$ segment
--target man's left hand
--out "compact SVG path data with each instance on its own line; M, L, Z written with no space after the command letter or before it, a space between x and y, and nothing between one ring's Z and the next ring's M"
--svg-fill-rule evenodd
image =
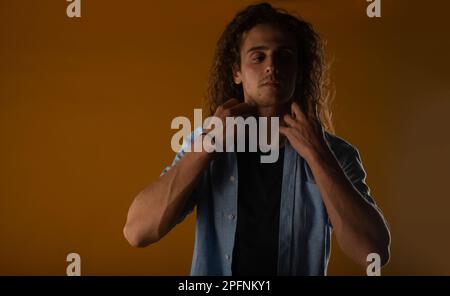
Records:
M287 126L280 126L280 133L286 137L294 149L308 162L313 157L319 155L323 152L330 151L325 141L323 128L317 116L315 105L311 102L308 106L308 112L303 112L297 103L293 102L291 105L291 115L287 114L282 118Z

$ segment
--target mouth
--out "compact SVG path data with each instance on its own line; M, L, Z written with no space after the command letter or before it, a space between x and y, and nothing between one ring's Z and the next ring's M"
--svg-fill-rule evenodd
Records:
M268 81L262 84L262 86L266 86L276 88L280 88L281 85L280 84L278 81L274 81L270 80L272 81Z

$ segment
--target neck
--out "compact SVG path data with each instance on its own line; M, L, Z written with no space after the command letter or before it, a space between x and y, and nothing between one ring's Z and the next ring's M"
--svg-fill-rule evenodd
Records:
M260 117L278 117L282 118L284 114L289 113L290 113L290 105L288 102L287 104L270 106L258 106L256 107L257 111L257 115Z
M268 119L268 132L267 136L268 138L268 142L271 143L271 136L270 132L271 128L271 117L278 117L279 119L279 125L285 125L283 118L284 114L290 114L290 102L287 103L282 105L268 106L257 106L257 116L262 117L267 117ZM284 137L280 133L279 138L279 142L280 148L284 146L285 141Z

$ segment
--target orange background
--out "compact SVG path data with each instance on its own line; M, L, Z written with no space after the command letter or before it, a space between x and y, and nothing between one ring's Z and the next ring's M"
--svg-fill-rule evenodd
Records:
M73 251L81 254L81 271L83 275L183 275L189 273L193 246L195 214L191 216L158 243L144 249L132 249L123 238L122 231L129 205L137 193L158 176L174 155L170 148L170 140L175 131L170 129L171 119L181 115L193 117L193 109L201 106L215 44L221 32L237 11L253 1L131 1L81 0L81 19L69 19L66 15L67 1L0 0L0 259L0 275L65 275L66 255ZM392 262L381 272L386 275L409 274L450 274L450 260L446 252L450 249L448 176L450 139L446 130L449 125L450 45L448 19L449 1L382 0L382 17L376 20L366 17L366 0L327 1L272 1L273 5L295 11L312 23L328 44L327 53L334 58L332 77L336 87L334 119L337 134L351 142L360 150L373 194L389 222L392 234ZM365 274L363 270L344 257L335 242L328 274Z

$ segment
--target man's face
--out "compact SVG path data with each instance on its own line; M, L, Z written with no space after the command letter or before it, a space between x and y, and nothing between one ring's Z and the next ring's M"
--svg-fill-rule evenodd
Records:
M252 101L260 107L266 107L280 105L290 101L295 91L295 84L297 77L297 50L294 37L290 34L283 32L276 27L266 24L261 24L255 26L251 29L243 34L242 40L243 40L240 51L241 61L240 69L235 68L233 75L234 82L239 84L242 83L246 102Z

